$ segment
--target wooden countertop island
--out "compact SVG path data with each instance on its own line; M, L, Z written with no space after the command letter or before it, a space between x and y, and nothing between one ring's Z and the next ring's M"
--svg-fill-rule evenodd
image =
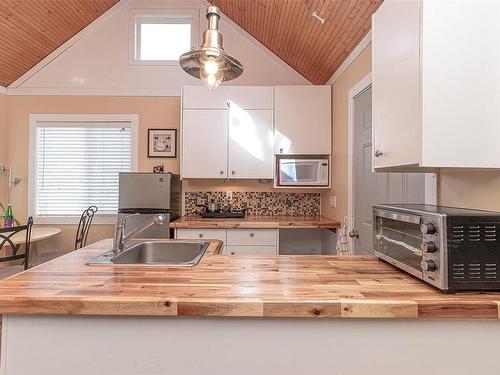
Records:
M49 375L83 374L87 375L116 374L124 375L153 374L219 375L278 374L296 375L317 374L393 374L422 375L422 366L407 366L415 358L427 358L430 348L439 349L439 361L426 362L425 374L499 374L500 370L496 352L500 344L499 295L470 293L444 294L374 257L300 256L219 256L221 242L213 241L198 265L193 268L121 265L85 265L86 261L110 249L112 240L103 240L0 282L0 312L2 316L2 342L0 374Z
M202 218L198 215L188 215L180 218L170 224L171 228L181 229L198 228L206 229L211 228L231 229L238 228L318 228L335 229L340 228L341 223L323 216L248 216L244 218Z
M368 318L499 318L500 294L459 293L455 294L444 294L409 275L373 257L299 256L219 256L220 241L213 241L199 264L193 268L121 265L85 265L85 262L111 248L111 240L104 240L71 253L0 282L0 314L45 314L199 316L293 317Z

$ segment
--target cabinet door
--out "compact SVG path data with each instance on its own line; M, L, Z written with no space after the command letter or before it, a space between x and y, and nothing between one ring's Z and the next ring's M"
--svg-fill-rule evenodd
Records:
M422 88L423 128L422 165L432 167L493 168L500 168L500 109L500 1L484 1L480 2L468 1L423 1L422 40Z
M331 154L331 86L277 86L275 90L275 154Z
M183 109L225 109L232 105L237 108L246 109L273 109L273 86L226 86L218 87L217 90L209 91L203 86L185 86L183 90Z
M277 250L276 246L231 246L227 245L226 247L225 254L228 255L252 256L259 255L277 255Z
M229 113L229 167L228 174L230 178L267 179L272 179L274 174L273 155L273 110L246 110L232 107Z
M373 16L372 39L372 60L373 117L374 153L373 164L374 168L419 164L421 159L420 112L420 88L419 23L420 1L392 1L384 2Z
M183 117L182 140L183 142L182 157L182 178L227 178L227 148L228 126L228 110L183 110Z

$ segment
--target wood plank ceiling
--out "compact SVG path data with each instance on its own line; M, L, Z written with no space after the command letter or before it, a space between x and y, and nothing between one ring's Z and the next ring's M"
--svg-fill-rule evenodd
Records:
M325 84L350 53L371 28L371 16L384 0L209 0L212 4L218 6L222 12L297 71L314 84ZM324 25L311 15L314 11L325 20Z
M32 67L118 2L118 0L0 0L0 85L7 86L17 79Z
M383 0L210 0L225 14L311 82L315 84L325 84L332 75L371 27L371 16ZM0 85L8 86L28 70L118 2L118 0L0 0ZM326 20L324 25L311 15L315 11Z

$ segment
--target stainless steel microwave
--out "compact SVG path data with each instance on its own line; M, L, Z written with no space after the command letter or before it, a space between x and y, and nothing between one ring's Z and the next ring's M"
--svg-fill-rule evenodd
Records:
M329 186L329 158L279 158L277 165L278 169L277 174L277 186Z

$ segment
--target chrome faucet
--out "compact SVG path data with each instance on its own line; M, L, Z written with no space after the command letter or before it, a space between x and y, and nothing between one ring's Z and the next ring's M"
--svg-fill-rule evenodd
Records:
M113 251L114 255L116 255L123 251L124 245L131 238L142 232L147 229L153 225L161 225L167 223L167 216L163 214L158 214L154 216L151 220L133 229L126 235L124 234L126 222L128 218L139 215L139 213L135 213L130 215L118 218L115 228L113 240Z

